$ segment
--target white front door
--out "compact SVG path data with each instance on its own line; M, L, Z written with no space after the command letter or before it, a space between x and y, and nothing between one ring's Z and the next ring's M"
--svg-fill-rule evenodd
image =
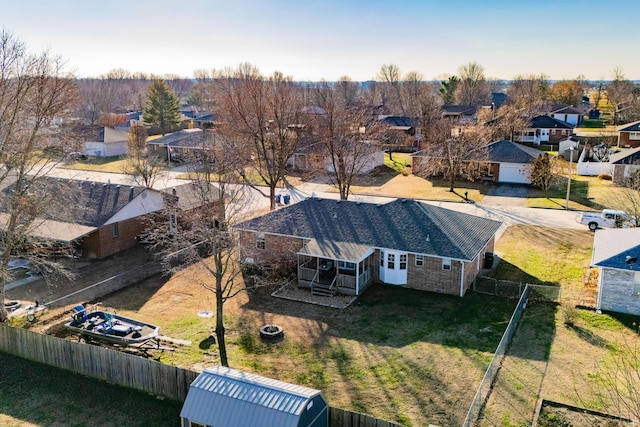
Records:
M407 266L408 254L404 252L387 250L380 252L380 266L379 275L380 281L387 284L402 285L407 285Z

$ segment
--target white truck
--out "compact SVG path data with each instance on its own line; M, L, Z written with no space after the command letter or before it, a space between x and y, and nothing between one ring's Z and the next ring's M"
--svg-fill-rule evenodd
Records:
M635 222L634 219L622 211L610 209L605 209L600 213L584 212L580 215L579 220L580 223L588 226L589 230L594 231L599 228L627 228L635 226Z

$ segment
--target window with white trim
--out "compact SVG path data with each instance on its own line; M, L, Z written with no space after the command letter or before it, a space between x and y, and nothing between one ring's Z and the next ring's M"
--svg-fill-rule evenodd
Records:
M385 254L382 250L380 253L380 267L384 267Z
M388 254L387 257L387 268L391 270L395 269L395 254Z
M629 139L632 140L640 140L640 132L630 132L629 135Z
M259 249L263 250L266 248L265 237L263 233L258 233L256 236L256 248Z
M424 264L424 256L422 255L416 255L415 258L415 265L418 266L423 266Z
M338 261L338 266L340 270L356 271L355 270L356 264L352 262L340 261Z
M445 270L451 270L451 259L445 258L443 258L442 261L442 269Z
M400 254L399 261L399 269L402 270L406 270L407 268L407 254Z
M551 135L555 135L556 134L556 130L555 129L551 129Z

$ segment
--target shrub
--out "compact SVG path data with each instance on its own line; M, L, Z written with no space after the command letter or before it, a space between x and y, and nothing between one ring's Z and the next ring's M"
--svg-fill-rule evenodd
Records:
M564 325L571 327L575 326L579 317L579 311L575 304L564 302L561 306L561 310L564 320Z

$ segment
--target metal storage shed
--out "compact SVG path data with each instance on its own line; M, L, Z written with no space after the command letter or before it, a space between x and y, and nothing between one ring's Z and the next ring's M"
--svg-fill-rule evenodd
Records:
M182 427L208 426L213 427L242 427L253 426L276 427L328 427L328 407L320 391L224 367L219 366L205 369L192 383L180 414Z

